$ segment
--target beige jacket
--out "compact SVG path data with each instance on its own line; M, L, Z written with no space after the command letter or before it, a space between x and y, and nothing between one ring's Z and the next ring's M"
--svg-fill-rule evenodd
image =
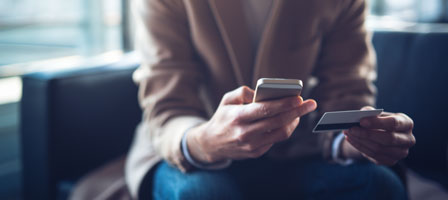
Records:
M190 167L183 156L180 147L182 136L186 129L210 118L225 93L242 85L246 85L253 88L260 77L291 78L304 80L305 97L317 99L318 111L303 120L291 138L274 146L267 154L274 159L297 159L313 156L329 157L331 144L334 134L312 134L310 130L315 123L315 119L324 112L334 110L358 109L366 105L374 105L375 88L372 82L375 78L374 55L369 38L364 26L366 3L362 0L275 0L270 17L262 36L258 51L251 48L248 29L240 0L136 0L133 5L137 18L136 43L143 60L141 67L134 73L134 77L139 86L139 100L144 113L143 119L136 132L135 139L126 163L126 179L132 195L136 196L142 179L151 167L163 159L186 172ZM309 80L317 80L313 85Z

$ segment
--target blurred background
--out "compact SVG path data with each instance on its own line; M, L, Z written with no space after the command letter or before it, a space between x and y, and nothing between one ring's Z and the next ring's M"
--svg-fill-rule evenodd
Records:
M0 199L19 199L23 198L22 177L23 166L21 153L23 142L21 142L20 120L22 92L22 77L28 74L50 71L85 69L117 62L132 51L132 21L129 10L129 1L122 0L1 0L0 7ZM369 0L370 14L367 25L370 30L375 31L427 32L448 33L448 0Z
M21 192L21 165L19 133L19 103L21 99L22 85L20 76L29 73L48 70L55 68L72 68L106 62L112 62L120 58L122 53L131 50L127 38L129 33L126 22L129 13L127 9L127 1L120 0L1 0L0 7L0 199L19 199Z

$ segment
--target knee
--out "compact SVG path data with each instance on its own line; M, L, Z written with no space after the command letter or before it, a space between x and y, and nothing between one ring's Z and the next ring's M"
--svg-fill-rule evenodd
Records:
M184 182L177 187L176 192L178 199L242 199L239 194L239 191L235 184L230 181L226 178L213 176L207 177L207 175L200 175Z
M407 195L406 190L404 185L397 175L393 171L386 167L382 166L372 165L369 169L369 183L370 189L375 196L379 199L407 199Z
M159 171L164 173L163 174L156 171L153 189L153 193L154 199L159 199L156 197L161 197L160 199L234 199L242 199L236 182L232 178L230 174L220 171L198 171L185 174L165 164L159 166L166 169Z

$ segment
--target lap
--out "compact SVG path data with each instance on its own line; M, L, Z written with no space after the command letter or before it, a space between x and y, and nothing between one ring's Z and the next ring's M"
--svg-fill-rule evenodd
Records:
M275 162L264 159L257 160L236 162L228 169L216 171L210 171L198 170L185 174L163 162L155 169L153 180L152 192L154 199L253 199L257 198L270 199L359 199L401 199L406 198L404 188L396 175L388 168L375 165L367 162L354 164L346 167L328 163L318 160L298 161L285 163Z
M154 174L153 183L153 190L152 192L154 199L244 199L239 193L238 181L226 170L212 171L199 170L187 173L183 173L163 161L157 168Z
M369 162L362 162L347 166L343 166L335 164L331 164L321 161L316 162L310 162L299 164L292 169L286 169L283 178L292 192L294 196L299 196L305 199L394 199L406 199L406 193L403 185L396 174L388 168L383 166L379 166Z

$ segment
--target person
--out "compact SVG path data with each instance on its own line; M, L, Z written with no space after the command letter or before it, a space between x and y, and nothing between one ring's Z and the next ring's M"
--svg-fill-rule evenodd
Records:
M315 0L311 1L289 0L194 0L136 0L134 6L137 15L136 46L141 53L142 65L134 74L134 78L139 85L139 100L144 113L126 162L126 181L133 197L143 199L372 199L407 199L405 188L396 175L388 168L407 156L409 148L416 143L412 133L413 122L406 114L385 112L379 116L362 119L360 125L343 132L311 133L311 129L324 112L340 110L373 109L375 102L375 56L364 24L366 16L366 2L362 0ZM263 77L301 79L305 82L302 96L252 103L256 81Z

